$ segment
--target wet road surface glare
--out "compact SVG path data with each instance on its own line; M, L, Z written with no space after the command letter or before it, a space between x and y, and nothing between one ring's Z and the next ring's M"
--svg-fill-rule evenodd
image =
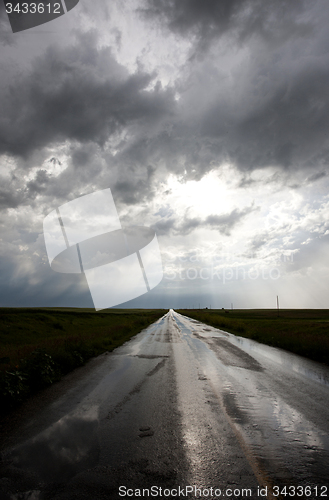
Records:
M137 498L146 490L144 497L233 498L329 498L329 368L280 350L210 327L170 310L166 315L118 349L95 358L28 402L7 422L2 425L0 500L47 500Z

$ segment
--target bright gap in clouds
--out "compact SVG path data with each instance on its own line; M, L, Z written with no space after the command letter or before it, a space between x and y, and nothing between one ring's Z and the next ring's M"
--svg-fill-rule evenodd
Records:
M281 297L283 307L327 307L327 278L329 271L326 253L320 250L327 246L329 207L325 186L327 178L315 183L306 182L305 172L294 186L287 181L286 177L273 168L254 171L250 176L227 167L215 169L199 180L184 181L178 176L170 175L158 200L157 220L161 229L161 223L172 229L160 235L165 273L164 288L177 303L175 307L191 307L200 302L204 306L229 307L232 301L236 307L275 307L276 294ZM317 204L313 203L315 192L323 194L317 198Z
M167 187L171 192L171 196L175 201L175 205L178 210L189 210L189 216L200 217L206 217L207 215L214 214L224 213L228 211L232 208L233 199L229 195L227 184L220 179L216 171L211 171L200 180L183 182L177 176L171 175L168 180Z

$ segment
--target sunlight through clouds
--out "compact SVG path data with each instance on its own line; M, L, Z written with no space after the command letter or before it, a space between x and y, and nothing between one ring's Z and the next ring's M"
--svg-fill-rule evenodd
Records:
M282 307L327 307L329 269L327 255L329 241L328 148L329 108L328 74L329 6L324 0L312 2L273 2L266 7L255 0L231 0L222 11L216 2L159 2L155 0L80 2L71 12L49 24L46 32L41 26L13 35L4 11L0 9L2 83L0 129L0 219L1 228L0 301L2 305L92 305L84 277L70 277L67 282L47 268L41 222L46 214L69 201L102 189L110 189L123 226L149 226L156 231L166 273L162 282L146 297L127 303L129 307L177 307L199 301L221 308L233 302L239 307L275 307L275 296L282 295Z

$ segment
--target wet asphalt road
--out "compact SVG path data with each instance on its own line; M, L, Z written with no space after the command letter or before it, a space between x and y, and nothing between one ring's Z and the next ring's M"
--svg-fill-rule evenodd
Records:
M10 421L3 424L1 431L2 438L0 500L44 500L140 498L144 487L156 498L329 498L329 369L294 355L225 333L170 311L165 316L112 353L94 359L30 401ZM202 490L190 493L192 487Z

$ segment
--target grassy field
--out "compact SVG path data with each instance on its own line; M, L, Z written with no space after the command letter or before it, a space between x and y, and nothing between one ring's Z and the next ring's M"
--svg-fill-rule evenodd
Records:
M202 322L238 335L252 339L265 344L281 348L319 362L329 365L329 310L279 310L279 316L277 310L267 310L263 309L257 310L189 310L176 311Z
M77 367L82 365L89 359L106 351L111 351L128 340L133 336L165 314L166 310L155 310L109 309L97 313L91 309L63 308L0 308L0 411L9 408L22 401L32 393L58 380L66 373Z

